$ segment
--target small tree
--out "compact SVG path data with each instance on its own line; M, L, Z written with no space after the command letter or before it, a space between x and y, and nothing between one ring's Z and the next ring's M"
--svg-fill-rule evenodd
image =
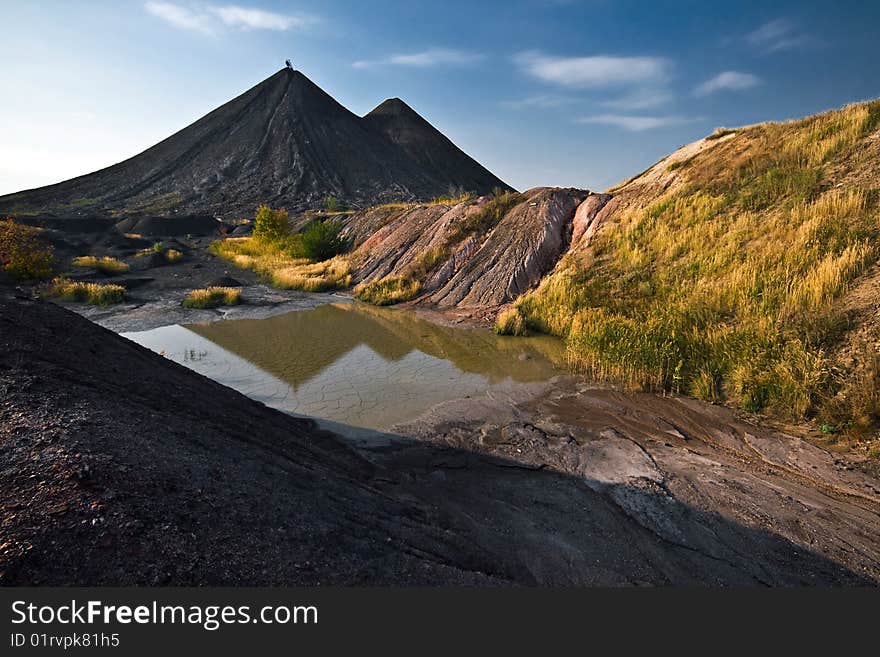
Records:
M253 234L255 238L267 241L279 241L284 239L289 236L290 232L289 216L287 210L282 209L274 210L266 205L261 205L257 209Z
M54 253L52 247L43 243L38 236L39 230L18 224L10 217L5 221L0 221L0 266L11 274L14 278L28 280L35 280L47 278L51 274L54 263Z
M304 255L314 261L320 261L327 260L342 252L345 247L345 240L340 236L343 226L341 222L333 220L313 222L302 235L301 246Z
M345 205L335 196L329 196L325 198L325 207L328 212L339 212L345 209Z

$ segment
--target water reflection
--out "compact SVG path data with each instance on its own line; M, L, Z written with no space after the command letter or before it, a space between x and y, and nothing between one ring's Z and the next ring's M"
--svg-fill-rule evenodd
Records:
M132 339L245 394L282 410L363 427L382 429L417 416L438 402L485 392L489 387L510 380L523 382L545 380L559 373L554 364L562 359L562 343L550 337L510 338L496 336L489 331L442 327L421 319L411 312L348 303L321 306L312 310L292 312L264 319L244 319L163 328L125 335Z

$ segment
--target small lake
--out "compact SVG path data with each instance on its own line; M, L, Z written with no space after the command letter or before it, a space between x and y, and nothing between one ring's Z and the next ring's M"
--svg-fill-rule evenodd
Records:
M397 423L412 420L442 401L482 394L494 386L516 382L544 381L563 372L554 364L562 362L564 348L560 340L545 336L518 338L497 336L486 330L444 327L429 322L408 311L380 308L354 302L325 305L261 319L242 319L163 327L147 331L122 333L128 338L252 398L284 411L368 429L386 429Z

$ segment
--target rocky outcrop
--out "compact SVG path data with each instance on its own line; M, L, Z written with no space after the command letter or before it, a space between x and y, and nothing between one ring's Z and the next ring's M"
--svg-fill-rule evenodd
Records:
M571 243L572 248L579 248L588 245L600 222L599 215L613 197L609 194L592 194L578 206L573 221L573 227Z
M367 283L391 276L419 275L422 286L418 303L440 307L489 308L509 303L534 286L551 270L572 244L573 231L581 240L588 225L608 200L608 195L593 195L585 190L554 188L535 188L524 193L497 222L481 223L476 229L471 226L475 217L496 201L487 197L450 207L433 205L402 208L377 208L348 217L346 232L356 245L352 258L358 283Z
M554 189L538 189L527 193L524 200L507 213L497 226L454 273L448 282L430 296L430 301L440 306L462 306L466 307L499 305L511 301L537 283L555 264L569 243L574 212L578 204L589 193L582 191Z

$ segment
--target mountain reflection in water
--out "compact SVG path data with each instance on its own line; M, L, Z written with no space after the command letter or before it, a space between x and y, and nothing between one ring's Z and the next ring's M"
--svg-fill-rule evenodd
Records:
M266 404L290 412L378 430L414 418L436 404L446 400L481 394L495 385L508 381L527 382L546 380L560 372L553 363L561 362L564 348L560 341L544 336L525 338L501 337L484 330L445 327L430 323L407 311L376 308L357 303L341 303L259 319L243 319L169 327L125 335L131 339Z

